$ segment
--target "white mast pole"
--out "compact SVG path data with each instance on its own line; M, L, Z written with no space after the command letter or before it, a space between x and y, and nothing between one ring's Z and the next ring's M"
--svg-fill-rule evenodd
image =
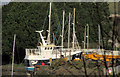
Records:
M99 50L100 48L100 25L98 25L98 28L99 32L98 30L99 37L98 35L99 41Z
M69 60L71 60L71 53L69 48L70 40L70 19L71 13L69 13L69 23L68 27L69 25L68 30L68 46L69 56Z
M62 32L62 52L63 50L63 40L64 28L64 17L65 11L63 9L63 21Z
M49 14L49 30L48 34L49 32L48 37L48 41L50 44L50 32L51 20L51 3L50 1L50 5Z
M89 25L87 23L87 50L89 47Z
M14 39L13 46L13 50L12 63L12 70L11 77L13 77L13 71L14 67L13 69L14 65L14 57L15 45L16 34L14 34Z
M86 47L86 27L85 25L85 29L84 38L84 50Z
M74 52L74 40L75 28L74 29L75 23L75 7L74 9L74 13L73 24L73 43L72 48L72 52Z

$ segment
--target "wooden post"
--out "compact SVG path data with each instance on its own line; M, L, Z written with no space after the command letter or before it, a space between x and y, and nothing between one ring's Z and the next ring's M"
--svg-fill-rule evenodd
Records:
M13 50L12 63L12 68L11 77L13 77L13 73L14 65L14 57L15 45L16 34L14 34L14 39L13 46Z
M75 9L74 7L74 12L73 23L73 43L72 48L72 52L74 52L74 40L75 28Z
M89 25L87 23L87 49L89 49Z
M68 27L69 25L68 30L68 48L69 56L69 60L71 60L71 52L69 48L70 40L70 19L71 13L69 13L69 23Z
M63 50L63 40L64 28L64 17L65 11L63 9L63 21L62 32L62 52Z
M57 58L57 54L58 48L56 51L56 60Z
M84 38L84 50L86 47L86 25L85 27Z

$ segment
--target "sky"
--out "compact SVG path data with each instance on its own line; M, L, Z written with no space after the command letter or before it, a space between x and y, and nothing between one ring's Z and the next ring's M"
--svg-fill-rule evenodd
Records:
M0 0L0 5L4 5L8 4L11 0Z

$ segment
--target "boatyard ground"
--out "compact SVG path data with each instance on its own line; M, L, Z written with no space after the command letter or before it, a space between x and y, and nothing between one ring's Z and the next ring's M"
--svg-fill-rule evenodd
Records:
M44 75L48 76L46 75L58 75L62 76L60 75L69 76L67 75L74 76L81 76L79 75L83 76L87 75L89 77L90 75L99 76L103 76L104 74L103 68L105 68L104 64L102 63L97 64L97 62L88 60L89 61L82 62L84 61L78 61L66 62L62 61L62 60L58 62L56 59L56 62L55 60L51 66L47 65L43 66L39 66L41 67L36 69L37 70L35 74L33 75L35 76ZM25 70L24 64L15 64L14 67L14 75L19 76L28 76L28 75ZM9 77L11 74L11 64L6 64L8 65L3 65L2 68L2 75L4 76L8 75ZM120 74L117 74L116 77L119 77L120 75Z

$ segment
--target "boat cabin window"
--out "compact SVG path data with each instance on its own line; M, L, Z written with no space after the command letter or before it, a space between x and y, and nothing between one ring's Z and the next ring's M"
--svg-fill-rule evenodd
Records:
M45 47L45 50L52 50L52 47Z
M35 55L35 51L33 49L32 53L33 51L33 55Z
M48 47L45 47L45 51L47 48Z
M39 49L27 49L27 55L39 55L40 53Z
M31 54L31 49L30 51L30 56Z

